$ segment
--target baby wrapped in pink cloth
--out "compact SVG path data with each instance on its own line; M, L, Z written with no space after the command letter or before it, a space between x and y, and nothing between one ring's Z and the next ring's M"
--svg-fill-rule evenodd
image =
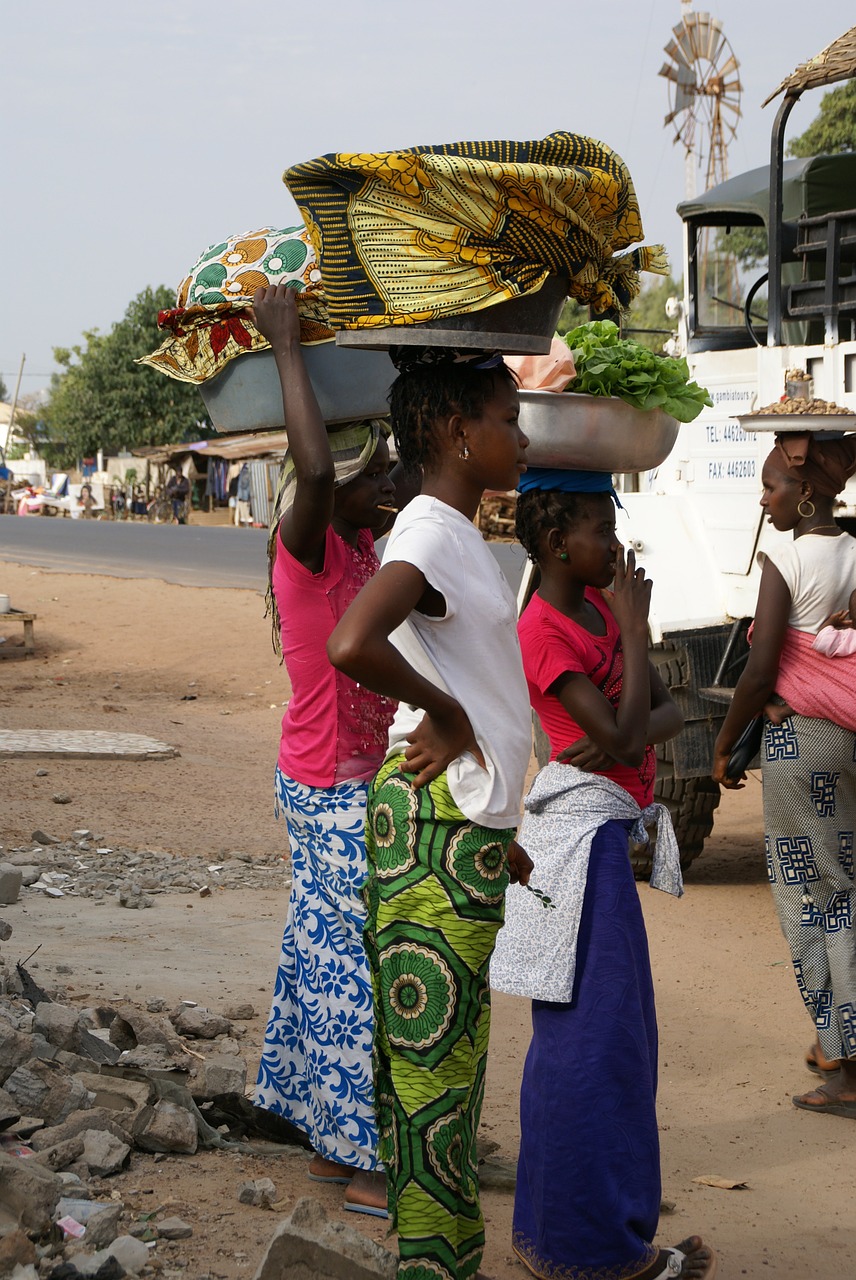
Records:
M856 654L856 590L850 596L848 610L832 616L820 630L812 646L815 651L830 657L845 657Z

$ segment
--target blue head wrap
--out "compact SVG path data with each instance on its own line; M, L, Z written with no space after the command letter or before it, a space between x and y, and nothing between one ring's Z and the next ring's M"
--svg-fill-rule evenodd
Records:
M559 468L550 468L528 467L526 472L521 476L518 485L518 492L523 493L534 490L555 491L571 493L608 493L620 509L621 504L613 484L611 473Z

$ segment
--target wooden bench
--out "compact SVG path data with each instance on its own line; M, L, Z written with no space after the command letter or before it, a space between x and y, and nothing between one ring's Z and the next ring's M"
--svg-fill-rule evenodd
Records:
M9 648L5 645L0 645L0 657L14 657L18 656L31 657L35 655L34 625L37 615L14 609L10 609L7 613L0 614L0 634L6 627L8 622L12 621L23 623L24 647L14 646Z

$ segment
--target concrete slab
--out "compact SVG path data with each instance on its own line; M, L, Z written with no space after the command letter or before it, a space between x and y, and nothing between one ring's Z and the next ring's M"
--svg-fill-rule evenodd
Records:
M0 756L43 758L90 758L144 760L168 759L179 755L177 748L143 735L92 730L0 730Z

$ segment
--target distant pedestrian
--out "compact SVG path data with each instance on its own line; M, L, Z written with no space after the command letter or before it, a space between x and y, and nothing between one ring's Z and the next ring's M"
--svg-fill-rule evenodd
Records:
M190 483L188 478L176 468L172 468L165 489L165 496L171 502L174 522L178 524L187 524L188 501L190 492Z
M243 525L248 527L252 524L251 501L251 484L250 469L248 464L244 463L238 476L234 522L237 527Z

